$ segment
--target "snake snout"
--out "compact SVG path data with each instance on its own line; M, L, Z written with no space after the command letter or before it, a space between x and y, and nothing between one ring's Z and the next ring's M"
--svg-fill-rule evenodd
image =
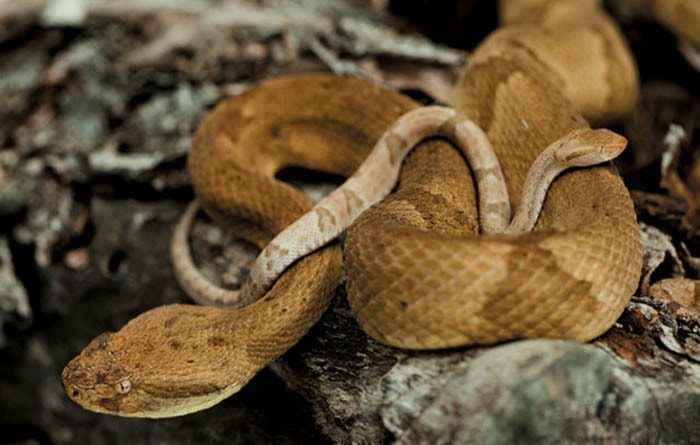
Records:
M606 129L582 129L573 131L561 139L561 143L554 154L555 159L562 164L564 168L577 167L589 167L609 161L620 155L627 145L627 140L625 137Z
M628 142L625 137L607 129L600 129L595 131L599 133L599 145L601 146L602 150L609 158L608 160L615 158L626 148Z
M116 357L113 350L113 333L104 333L97 337L88 344L79 355L72 359L63 369L61 377L64 390L71 399L84 406L97 396L95 394L118 393L126 394L131 387L131 383L128 379L129 375Z
M76 357L62 370L62 385L67 395L73 400L79 403L86 389L94 387L95 381L90 378L90 374L76 361L80 358Z
M606 129L591 129L587 130L583 130L580 137L582 146L593 147L598 154L605 160L610 160L618 156L625 148L628 142L625 137L610 130Z

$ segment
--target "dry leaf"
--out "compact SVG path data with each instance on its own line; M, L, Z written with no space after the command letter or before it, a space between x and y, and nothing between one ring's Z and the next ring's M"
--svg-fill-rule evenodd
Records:
M652 285L650 289L650 293L653 298L659 300L674 301L683 306L694 309L700 310L700 280L696 280L684 278L670 278L661 280Z

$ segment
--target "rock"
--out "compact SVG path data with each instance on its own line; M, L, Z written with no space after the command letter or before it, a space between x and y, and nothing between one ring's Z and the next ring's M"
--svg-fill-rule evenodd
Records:
M3 54L0 66L0 108L4 114L19 114L27 109L31 95L39 85L40 75L48 56L43 49L35 45L35 48L22 48Z
M6 238L0 236L0 350L7 345L7 340L4 333L11 330L18 331L24 329L30 324L32 317L32 311L28 299L27 292L15 274L11 255Z
M346 304L339 298L312 333L273 367L274 371L310 403L319 428L338 443L386 443L417 444L485 443L496 444L527 443L689 443L686 439L700 436L700 364L654 346L649 356L632 363L618 355L620 348L613 347L623 325L593 345L551 340L520 341L492 348L473 348L440 352L407 352L383 346L368 338L355 323ZM633 334L630 347L635 349ZM645 327L652 330L653 322Z
M171 231L184 206L173 201L147 202L109 199L98 197L90 201L91 217L95 232L89 247L90 261L86 268L73 271L60 262L40 268L38 278L42 300L32 334L2 350L2 378L0 382L0 430L10 432L18 443L94 444L127 443L217 443L295 444L328 442L315 429L305 401L287 390L283 382L269 371L263 371L238 394L213 408L190 416L151 422L101 415L84 411L66 397L59 378L64 365L93 338L102 332L117 329L136 315L154 306L171 303L186 303L187 299L174 280L168 255ZM5 263L0 246L0 305L3 300Z

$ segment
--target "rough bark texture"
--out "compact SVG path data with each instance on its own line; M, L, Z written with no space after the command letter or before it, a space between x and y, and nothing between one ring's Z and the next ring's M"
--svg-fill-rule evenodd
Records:
M171 273L167 247L173 225L191 196L183 162L192 134L203 112L221 98L269 75L327 67L366 76L426 99L443 97L465 53L406 35L406 28L425 32L455 47L470 48L495 26L493 2L390 2L391 11L406 17L398 20L386 12L387 1L169 1L115 2L94 1L94 10L70 10L68 0L0 1L0 400L0 443L446 443L700 443L700 241L698 225L700 186L700 109L698 75L675 50L675 37L637 13L636 0L610 2L639 59L642 76L642 102L618 130L630 138L630 148L618 164L635 200L645 240L645 275L639 290L616 326L601 338L587 345L547 340L518 342L492 347L416 353L384 347L369 339L353 320L341 289L328 313L303 341L256 378L240 393L210 410L181 418L159 421L122 419L85 412L68 400L60 386L60 370L96 334L117 329L140 312L161 304L187 301ZM255 250L237 243L210 223L198 222L191 243L205 273L227 285L238 285ZM328 177L290 171L281 176L297 185L328 181ZM678 124L685 132L674 140L666 138L670 123ZM226 14L211 14L210 9L225 4Z

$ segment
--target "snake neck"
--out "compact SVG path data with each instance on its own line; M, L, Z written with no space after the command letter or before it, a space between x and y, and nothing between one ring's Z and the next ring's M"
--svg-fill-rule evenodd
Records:
M566 167L559 162L554 155L555 151L559 148L560 143L557 141L545 149L535 160L529 170L524 181L520 201L515 212L512 220L504 232L505 234L515 235L531 231L536 224L542 208L549 188L554 180Z

